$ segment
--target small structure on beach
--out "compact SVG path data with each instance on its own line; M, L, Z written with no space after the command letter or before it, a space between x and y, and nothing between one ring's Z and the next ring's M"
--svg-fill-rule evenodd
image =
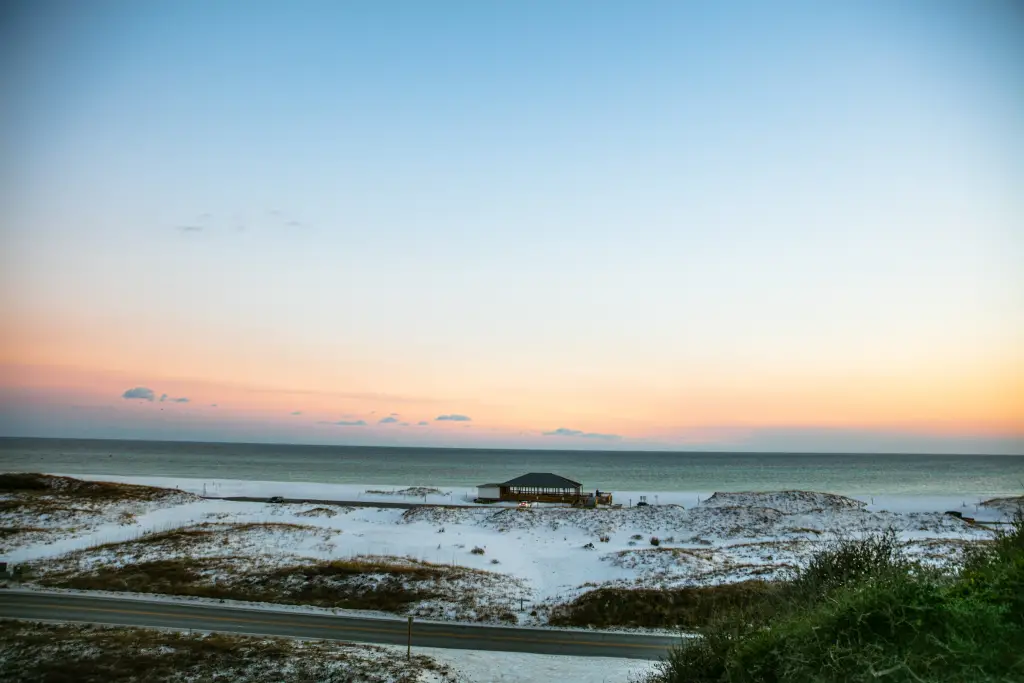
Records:
M477 499L480 500L493 501L500 500L501 494L500 490L501 484L499 483L485 483L487 484L482 484L477 487L478 491Z
M586 503L589 499L596 503L611 504L611 493L601 492L599 494L583 493L581 483L552 473L529 473L502 483L491 483L478 486L478 500L484 502L510 501L516 502L564 503L577 505Z

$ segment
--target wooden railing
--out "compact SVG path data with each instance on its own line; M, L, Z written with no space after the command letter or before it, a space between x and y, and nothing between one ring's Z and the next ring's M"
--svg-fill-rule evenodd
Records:
M521 501L551 503L574 503L579 502L583 497L579 494L574 493L558 494L544 494L514 493L510 492L502 495L501 499L511 501Z

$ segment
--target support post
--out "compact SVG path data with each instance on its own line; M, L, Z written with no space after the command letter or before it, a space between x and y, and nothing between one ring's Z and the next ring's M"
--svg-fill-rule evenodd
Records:
M411 660L411 647L413 616L408 616L408 628L407 651L407 660Z

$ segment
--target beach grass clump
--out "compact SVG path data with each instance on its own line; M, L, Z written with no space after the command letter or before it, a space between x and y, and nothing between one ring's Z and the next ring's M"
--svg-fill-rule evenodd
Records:
M673 628L695 628L707 625L719 612L757 605L767 607L773 603L769 598L777 589L777 584L756 580L736 583L667 589L621 588L600 588L584 593L570 602L554 606L549 617L550 625L599 628L610 627Z
M813 556L797 576L794 582L794 592L821 595L844 585L891 573L905 573L911 569L911 563L904 551L904 544L894 529L890 528L876 534L858 539L838 539Z
M1019 513L1015 524L992 543L979 545L966 554L961 566L949 571L930 569L907 559L891 531L861 540L843 540L817 554L793 581L782 583L769 600L774 608L751 611L745 607L723 611L701 630L701 636L675 647L646 683L695 683L726 681L733 683L775 683L785 681L820 681L916 683L1024 681L1024 519Z

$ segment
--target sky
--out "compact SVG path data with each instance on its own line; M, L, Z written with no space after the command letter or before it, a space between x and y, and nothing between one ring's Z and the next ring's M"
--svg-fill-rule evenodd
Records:
M43 1L5 4L0 20L0 435L483 447L1024 454L1024 68L1024 9L1010 0L976 3L943 0L799 2L411 1L407 2Z

